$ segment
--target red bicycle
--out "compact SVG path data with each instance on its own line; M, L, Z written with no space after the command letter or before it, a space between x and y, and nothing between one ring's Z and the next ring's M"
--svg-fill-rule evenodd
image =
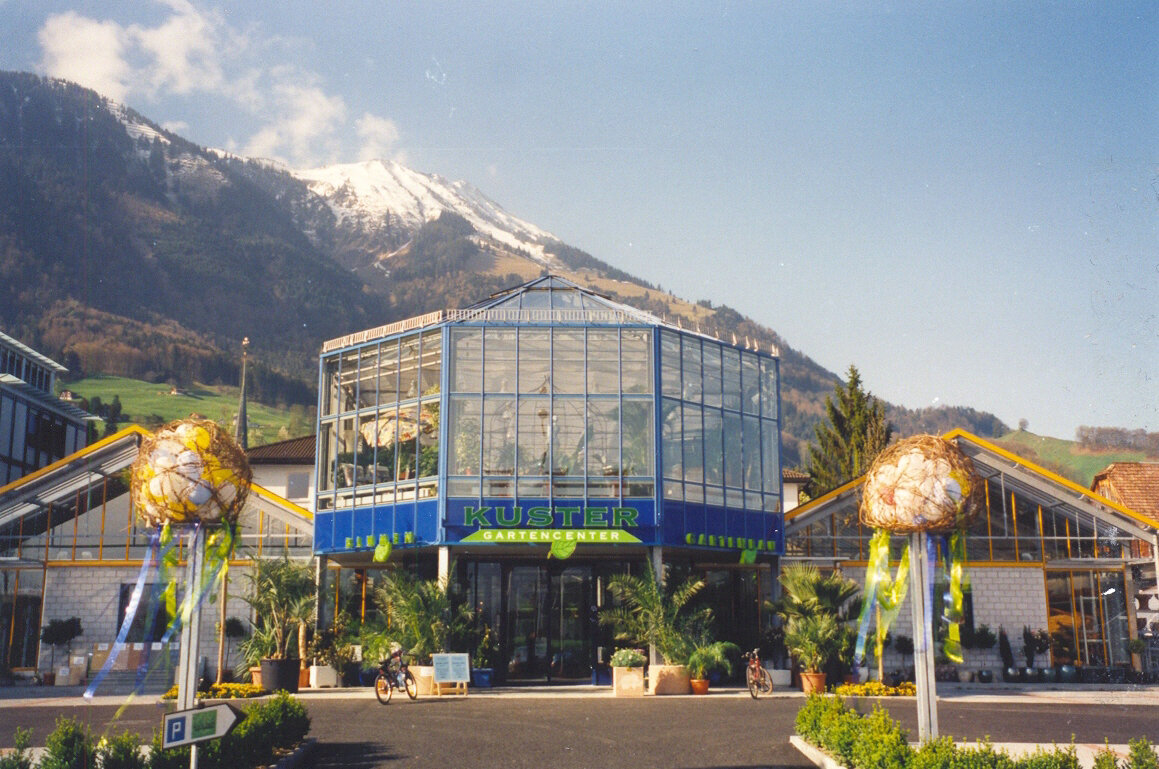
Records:
M770 694L773 690L773 683L770 675L761 663L759 656L759 649L754 649L750 652L743 654L743 658L747 660L746 675L747 686L752 697L756 699L762 694Z
M377 699L383 705L389 704L395 689L404 689L411 700L417 699L417 682L413 674L409 671L407 663L404 659L404 652L399 649L392 652L389 659L381 662L374 686Z

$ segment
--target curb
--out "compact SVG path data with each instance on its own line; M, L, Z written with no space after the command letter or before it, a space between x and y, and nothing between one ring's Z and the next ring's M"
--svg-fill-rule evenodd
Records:
M301 767L311 765L311 761L315 749L318 743L316 738L308 737L297 746L293 752L282 758L275 764L271 765L271 769L300 769Z

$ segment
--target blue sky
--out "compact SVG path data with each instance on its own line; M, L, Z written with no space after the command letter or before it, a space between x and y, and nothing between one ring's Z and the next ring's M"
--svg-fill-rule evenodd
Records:
M300 167L379 156L476 185L491 198L567 242L683 297L727 304L774 328L793 346L837 373L856 363L872 392L902 406L965 405L993 412L1012 426L1025 417L1032 431L1069 439L1080 424L1159 429L1159 5L1151 2L702 2L385 3L245 2L0 0L0 67L65 77L89 85L201 144L275 158Z

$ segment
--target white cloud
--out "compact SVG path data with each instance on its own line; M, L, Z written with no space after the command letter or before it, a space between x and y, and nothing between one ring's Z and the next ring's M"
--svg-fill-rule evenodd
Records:
M70 11L62 14L50 16L37 35L43 52L41 67L50 76L69 80L93 89L105 96L123 102L131 89L132 71L125 57L126 37L125 30L116 23L93 20Z
M399 131L396 124L392 120L368 113L354 122L361 144L359 151L359 160L385 159L389 157L400 137Z
M230 26L222 12L201 10L190 0L154 0L168 12L156 25L128 24L89 18L72 11L50 16L39 32L44 73L78 82L122 103L187 97L189 108L203 112L239 112L258 121L249 137L231 138L225 143L232 150L240 146L241 152L301 167L333 162L341 158L345 130L349 148L356 148L359 159L400 155L394 148L399 139L398 127L389 119L367 113L355 122L351 132L345 124L348 107L341 96L328 93L317 75L286 60L302 42L273 37L260 37L253 27L241 32ZM190 120L162 114L153 116L173 126L186 126Z

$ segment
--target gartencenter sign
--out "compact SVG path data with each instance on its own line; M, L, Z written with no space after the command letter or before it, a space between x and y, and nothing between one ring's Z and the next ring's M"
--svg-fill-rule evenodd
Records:
M637 507L625 506L576 505L480 505L468 504L463 506L456 527L467 532L459 541L473 543L580 544L637 544L642 541L632 531L640 526L641 511Z

